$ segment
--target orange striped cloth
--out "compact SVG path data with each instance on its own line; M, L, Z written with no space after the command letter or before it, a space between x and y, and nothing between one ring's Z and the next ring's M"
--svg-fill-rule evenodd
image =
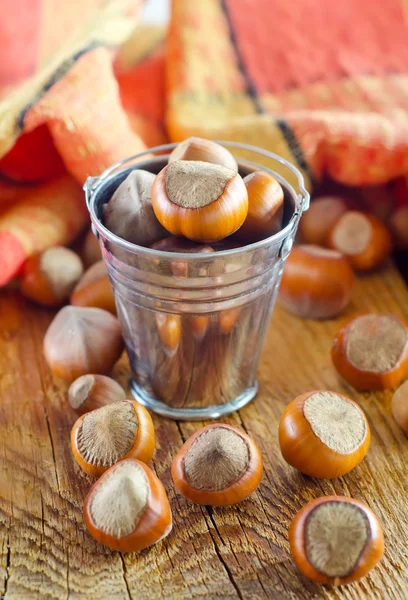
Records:
M50 0L15 0L11 3L0 3L0 45L2 49L0 72L0 151L0 229L0 286L16 275L27 257L34 252L56 243L69 244L89 222L84 206L81 185L89 175L99 173L112 163L145 148L142 139L133 129L122 105L117 81L113 69L114 50L124 43L134 29L136 14L142 0L72 0L63 4ZM53 184L54 195L51 203L48 184L37 186L28 192L16 184L41 182L58 177L62 178ZM35 208L28 210L27 196ZM70 214L75 211L74 227ZM82 205L78 208L78 194Z
M76 210L77 194L66 194L67 177L78 190L88 175L95 175L115 161L169 139L177 141L191 135L246 142L272 150L299 166L310 188L326 173L338 182L351 186L371 186L361 195L367 204L373 207L384 192L383 184L408 172L408 65L407 26L403 0L387 0L387 10L373 0L295 0L193 0L173 0L169 32L153 27L135 28L141 0L70 0L62 5L52 0L15 0L11 3L0 3L0 43L3 51L0 69L0 242L7 240L9 252L0 253L0 285L15 275L29 254L52 243L68 243L87 222L86 211L79 211L78 224L65 230L59 223L56 236L44 225L43 210L30 212L30 228L16 226L8 211L17 211L20 226L27 207L26 185L61 178L61 203L47 204L47 185L32 188L33 203L62 215L62 202ZM398 204L407 197L405 179L399 179Z
M325 171L335 179L349 185L381 184L408 171L408 30L403 0L388 0L387 5L369 0L297 0L293 2L285 0L208 0L201 2L174 0L167 59L168 79L168 126L172 139L181 139L193 133L214 138L241 140L273 150L296 162L309 181L319 179Z

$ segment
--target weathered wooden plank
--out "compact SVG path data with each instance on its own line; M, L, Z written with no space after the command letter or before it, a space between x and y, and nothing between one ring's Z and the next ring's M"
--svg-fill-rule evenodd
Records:
M408 441L390 415L391 392L359 394L337 377L330 360L331 341L340 326L355 315L367 312L392 312L408 320L408 294L405 285L391 267L383 272L361 278L352 304L341 318L323 322L303 321L289 315L277 305L273 315L260 368L260 392L256 401L225 421L243 427L260 445L265 461L265 476L257 494L234 509L212 508L212 521L222 541L221 553L243 597L280 597L314 598L318 597L358 599L364 597L383 598L386 590L389 598L405 598L408 592L408 561L407 540L400 530L408 531L408 521L406 512ZM296 511L312 498L333 493L356 497L366 502L375 510L383 523L387 546L385 557L379 568L363 581L337 590L315 585L299 575L290 558L287 537L287 528ZM369 456L351 474L331 482L314 480L300 474L285 463L280 454L277 436L277 424L286 404L302 392L318 388L338 390L358 401L368 416L373 434ZM182 424L185 438L194 432L198 424ZM243 556L250 561L236 560Z
M11 527L4 524L3 530L6 547L9 538L11 559L7 582L7 598L67 598L106 598L130 598L137 591L137 598L152 598L152 588L156 598L178 597L209 597L236 598L237 594L225 568L218 557L201 508L179 507L180 498L173 493L172 509L185 526L174 530L170 545L165 542L149 551L123 557L101 546L88 536L82 521L82 502L93 481L76 466L72 458L69 443L69 432L77 416L67 403L66 394L67 385L53 379L45 363L41 351L42 337L52 317L51 311L36 309L14 294L10 297L0 297L0 328L8 346L0 359L0 372L4 374L2 384L1 422L8 425L2 440L5 457L0 483L2 490L1 507L6 518L12 514ZM155 465L166 486L170 487L170 464L175 451L182 443L177 423L156 420L157 446ZM127 362L125 358L116 368L117 378L124 383L127 377Z
M249 500L233 508L207 508L192 505L174 492L170 475L170 462L184 440L199 427L200 423L176 423L155 418L157 447L153 465L168 491L174 516L174 530L164 542L138 554L120 555L99 545L88 536L82 521L82 503L92 481L75 466L69 447L69 431L76 417L66 400L66 385L52 377L42 357L41 340L53 313L35 308L21 299L17 292L1 292L0 299L0 592L8 600L44 598L183 599L208 598L212 599L317 598L356 600L362 598L406 598L408 586L408 527L406 505L408 482L408 442L389 414L390 393L359 394L338 380L330 362L329 351L332 337L342 323L355 314L367 311L393 312L408 319L408 292L393 268L389 266L384 272L360 279L353 304L341 319L320 323L298 320L277 307L272 319L260 368L260 392L256 401L225 421L243 427L260 445L265 461L265 476L259 489ZM299 575L290 557L287 539L287 527L295 512L312 497L332 493L348 495L365 500L378 514L383 524L386 540L386 555L379 568L361 582L338 589L315 585ZM330 388L347 394L358 401L367 413L372 431L372 444L367 459L350 474L333 482L313 480L298 473L284 463L277 444L277 425L285 404L300 393L315 388ZM128 375L127 361L123 358L115 369L115 377L124 384Z
M15 294L7 297L3 294L0 300L0 328L4 342L0 356L0 371L3 376L1 409L2 467L0 475L1 512L11 517L9 531L9 563L6 598L67 598L69 589L81 596L87 582L97 597L119 592L121 586L126 591L120 557L95 546L85 533L81 517L81 503L90 483L75 472L69 450L69 431L76 416L68 410L65 395L65 386L52 382L49 374L44 377L40 338L52 315L46 311L35 311ZM83 576L77 590L73 584L70 589L70 573L82 572Z

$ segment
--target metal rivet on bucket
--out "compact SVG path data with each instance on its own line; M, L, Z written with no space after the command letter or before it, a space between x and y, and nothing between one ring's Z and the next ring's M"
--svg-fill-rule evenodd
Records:
M279 253L279 255L282 260L286 260L292 249L293 245L293 238L287 238L282 244Z

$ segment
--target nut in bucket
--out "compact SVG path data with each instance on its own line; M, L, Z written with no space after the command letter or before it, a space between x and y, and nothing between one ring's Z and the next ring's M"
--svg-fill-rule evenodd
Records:
M309 197L299 171L283 159L267 151L243 144L225 142L209 144L194 140L179 147L174 144L157 147L114 165L98 178L93 178L85 188L93 226L106 250L104 257L112 284L132 373L131 389L135 399L151 410L167 417L189 420L218 417L238 409L250 401L257 392L256 370L286 255L281 249L291 246L301 214L308 206ZM190 237L197 245L189 244L199 251L191 252L186 241L175 249L170 242L157 243L166 236L162 235L147 246L119 236L110 230L104 219L107 206L117 190L136 169L156 175L149 194L156 217L168 234ZM251 224L251 238L227 237L241 227L248 215L248 193L243 179L255 172L265 175L265 184L257 187L253 202L255 224L264 207L271 216L271 225L257 236ZM193 219L201 210L206 214L206 220ZM268 200L262 203L262 193L269 193Z

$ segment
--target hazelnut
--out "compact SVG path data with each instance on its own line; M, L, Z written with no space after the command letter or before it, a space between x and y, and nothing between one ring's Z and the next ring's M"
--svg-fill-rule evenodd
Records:
M151 202L151 188L155 178L155 174L139 169L134 169L116 190L106 208L104 218L105 225L112 233L129 242L144 246L149 246L154 242L166 236L166 232L155 217Z
M94 539L114 550L122 552L130 552L139 551L156 543L168 535L172 528L172 519L170 505L163 485L152 470L141 461L130 458L121 461L113 466L94 484L85 500L84 507L84 518L87 529Z
M47 363L54 375L71 382L80 376L90 373L104 374L108 373L119 358L123 348L123 342L120 325L117 319L108 312L98 308L66 306L56 314L44 337L44 352Z
M323 478L332 478L339 477L349 472L366 456L370 443L370 429L364 413L357 404L350 399L340 394L324 390L319 390L303 394L294 400L286 408L279 423L279 443L283 457L291 465L303 473L312 477Z
M124 389L114 380L107 376L95 374L88 374L81 376L70 385L68 392L68 400L73 409L82 414L119 400L124 400L126 396Z
M343 198L335 196L326 196L317 198L312 201L308 210L302 216L299 223L299 231L303 243L321 246L325 246L328 241L328 237L329 233L340 218L347 210L347 206L346 202Z
M355 281L354 273L347 259L336 251L306 244L294 247L286 262L280 286L279 297L281 304L289 311L299 317L315 319L326 319L336 316L347 306L351 299Z
M338 333L333 343L332 352L332 360L339 374L349 383L359 390L379 390L393 388L399 385L408 374L408 328L397 316L389 315L366 314L355 318Z
M228 150L216 142L196 137L190 137L177 145L170 155L168 160L169 164L178 160L198 161L211 163L221 165L230 169L236 172L239 170L235 159Z
M263 469L262 456L256 443L247 435L234 427L224 424L213 424L200 429L185 443L176 456L172 465L172 476L176 489L185 497L195 503L216 506L225 506L234 504L243 500L254 492L262 479Z
M219 240L235 232L242 224L247 216L248 208L248 194L244 183L239 174L232 170L222 166L205 162L179 160L169 164L157 175L152 188L152 204L156 217L167 230L174 235L183 235L191 240L199 242L211 242Z
M20 288L24 296L43 305L52 307L61 306L68 299L70 294L83 273L83 268L81 260L76 253L67 248L58 246L49 248L41 253L31 256L26 262L21 273Z
M100 308L116 314L116 306L112 288L104 261L98 261L87 270L77 284L71 295L70 301L73 306L94 307Z
M377 218L372 215L357 211L350 211L342 215L330 232L328 238L328 245L346 256L354 268L361 271L367 271L375 268L382 264L392 251L391 235L385 225Z
M243 180L247 189L248 197L248 214L242 226L238 229L234 235L237 239L246 241L246 243L264 238L272 235L280 230L282 224L282 220L284 203L284 193L282 187L276 179L265 171L256 171L246 176Z
M352 498L339 496L328 496L315 499L302 508L292 521L289 531L290 548L296 564L301 572L315 582L327 584L340 585L356 581L368 573L382 557L384 550L384 541L382 529L377 517L371 509L361 502Z
M132 400L120 400L82 415L75 423L71 432L71 448L75 459L81 468L91 476L99 476L115 463L126 458L135 458L144 462L150 462L154 452L154 427L149 413L144 407Z
M397 423L404 431L408 433L408 379L396 390L393 396L391 404L391 408L392 414L394 418Z

